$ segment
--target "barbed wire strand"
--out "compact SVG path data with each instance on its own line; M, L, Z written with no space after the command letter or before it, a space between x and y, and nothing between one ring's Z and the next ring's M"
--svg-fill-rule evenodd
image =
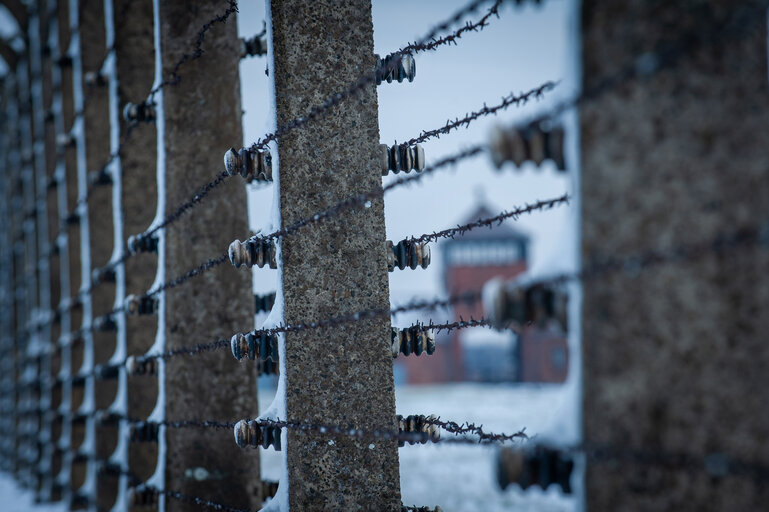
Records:
M437 25L425 36L417 42L409 44L404 48L393 53L385 71L392 71L399 65L403 55L415 53L422 51L434 50L439 46L453 44L466 32L481 30L487 26L491 16L498 16L498 9L503 0L496 0L494 4L482 18L476 22L469 22L451 35L438 39L434 37L440 32L445 30L465 16L474 12L483 4L490 0L475 0L464 7L447 20ZM376 81L377 71L373 69L358 79L345 90L335 93L322 103L313 107L303 116L294 119L274 131L263 136L250 146L251 151L266 148L268 143L276 140L317 118L346 99L357 94Z
M202 47L206 34L216 23L225 23L230 16L238 10L236 0L228 0L228 8L221 14L217 14L210 20L203 24L197 34L193 52L183 54L173 67L170 78L163 81L151 90L145 103L152 104L157 93L166 86L175 86L182 80L179 71L184 64L199 58L205 53ZM226 173L222 173L204 187L190 200L179 206L174 214L168 216L165 220L163 226L173 221L187 210L200 201L213 189L228 177ZM132 120L115 149L96 172L104 172L111 163L122 154L132 132L140 123ZM79 208L87 202L96 187L89 183L86 187L86 192L76 203L68 217L73 217ZM124 253L122 257L109 265L113 268L131 258L132 253ZM63 234L66 229L66 225L60 227L57 237ZM108 49L108 54L114 50L114 46ZM90 289L81 293L90 293ZM158 227L151 232L157 231ZM174 219L167 222L168 219Z
M465 117L447 120L445 125L439 128L430 130L425 130L417 137L410 139L401 145L408 146L424 142L433 138L440 138L440 135L447 134L456 129L463 127L468 127L474 121L482 117L489 115L495 115L500 111L504 110L513 105L518 106L524 105L532 99L541 99L545 93L554 89L560 82L547 81L541 85L524 93L516 94L512 92L508 95L503 97L500 103L489 108L484 102L482 109L465 114Z
M262 419L250 420L258 426L289 429L294 431L311 432L334 437L349 438L365 441L395 441L419 444L473 445L478 446L497 445L510 442L527 441L526 445L517 445L525 451L536 447L545 446L566 454L582 454L594 461L626 461L634 464L684 470L704 471L712 476L733 476L750 478L757 482L769 480L769 467L761 463L734 458L722 453L713 453L705 455L654 448L639 448L617 447L612 445L586 442L564 446L542 443L528 436L523 429L511 434L487 432L480 426L470 422L445 421L435 416L423 418L425 424L439 427L455 437L444 438L425 432L404 432L386 429L360 429L348 426L272 419ZM238 422L187 420L146 421L111 413L111 419L137 424L146 424L179 429L199 429L232 430Z
M202 25L197 34L193 51L185 54L177 61L172 69L170 78L166 79L161 82L151 90L148 96L147 102L151 104L159 91L168 85L174 86L181 82L181 77L179 73L180 68L187 63L199 59L205 52L202 48L206 33L218 23L226 24L230 16L238 11L237 0L228 0L228 8L221 14L217 14L210 20Z
M541 98L547 92L555 88L557 82L549 81L524 93L517 94L511 93L507 96L503 97L500 103L489 108L485 103L480 110L466 114L463 118L457 118L453 121L449 120L444 126L436 129L423 131L419 136L409 140L403 145L410 145L423 142L432 138L439 138L441 134L445 134L463 126L467 127L474 121L481 117L494 114L513 105L525 105L529 100ZM200 191L191 198L180 205L160 223L151 229L137 236L142 239L151 236L160 229L166 227L176 221L185 213L193 208L203 200L209 192L230 176L225 172L221 172L215 179L202 187ZM122 263L118 259L116 264Z
M692 50L692 37L683 37L676 44L659 51L656 58L650 58L648 54L644 54L618 73L600 81L599 85L583 91L577 95L558 104L543 115L539 116L529 123L537 122L554 117L564 111L596 98L608 91L628 81L653 74L677 61L681 55ZM282 228L267 235L252 237L252 240L282 237L303 227L338 214L357 205L363 204L392 188L420 180L425 175L436 169L478 154L484 150L484 146L477 145L445 159L434 166L429 167L419 174L402 178L391 183L384 188L344 200L332 207L309 218L303 219L286 228ZM177 286L188 279L222 263L224 259L220 257L211 259L176 279L170 287ZM740 35L746 31L746 24L751 18L747 15L755 11L743 7L728 20L741 28ZM720 27L715 31L718 35L725 27ZM708 43L717 38L704 38ZM491 9L498 8L498 1ZM741 20L746 23L738 23L734 20ZM490 9L488 16L492 14Z

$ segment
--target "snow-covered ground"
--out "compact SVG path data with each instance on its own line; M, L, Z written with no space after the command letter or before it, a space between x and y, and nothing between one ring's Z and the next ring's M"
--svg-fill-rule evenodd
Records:
M498 487L494 470L495 448L486 446L442 445L408 445L399 449L402 501L406 505L439 506L446 512L499 511L511 511L571 512L577 508L574 498L563 495L556 486L546 491L534 487L523 492L516 486L509 486L503 493ZM530 437L542 432L552 432L554 424L558 424L559 406L565 388L553 385L497 385L464 383L460 384L429 386L405 386L396 388L396 410L400 415L419 414L435 414L446 420L482 424L485 431L512 433L524 428ZM276 479L280 476L282 460L280 454L270 450L261 450L263 478ZM261 390L260 405L267 408L271 400L270 390Z
M495 448L486 446L458 445L428 445L403 446L399 451L402 500L406 505L441 506L445 512L504 511L572 512L576 506L575 499L561 494L557 486L545 491L535 487L523 492L516 486L509 486L503 493L498 487L494 471ZM552 433L560 414L558 405L562 400L565 387L554 385L525 385L464 383L432 386L405 386L396 388L396 409L399 414L435 414L446 420L482 424L485 431L511 433L524 428L527 434L532 437L545 432ZM19 489L7 474L0 477L0 496L4 497L0 509L4 512L58 512L66 509L62 505L34 505L32 493ZM261 450L263 478L277 480L281 474L282 454L271 450ZM262 388L259 393L260 405L264 409L270 405L275 390Z

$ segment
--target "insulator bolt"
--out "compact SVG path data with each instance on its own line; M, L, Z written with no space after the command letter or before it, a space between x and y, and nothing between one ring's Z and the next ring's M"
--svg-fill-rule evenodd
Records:
M257 376L267 375L279 375L279 363L277 359L274 360L271 358L264 360L258 360L254 363L256 363Z
M70 133L59 133L56 138L56 144L60 151L70 147L74 146L75 141L75 137Z
M50 177L46 185L46 189L50 191L51 191L57 188L59 183L59 179L57 175L55 175Z
M259 336L252 332L245 333L247 334L240 333L233 335L231 339L231 347L232 353L236 360L241 360L245 358L252 360L258 359L263 360L271 359L274 361L278 361L278 337L274 334L267 334L263 333Z
M440 439L440 426L430 423L438 418L434 416L412 415L405 417L397 414L397 419L400 433L417 433L428 434L420 440L399 441L399 446L403 446L406 442L413 445L417 443L424 444L429 440L436 441Z
M93 170L88 173L88 181L90 186L112 185L113 181L111 173L105 169L100 170Z
M419 357L423 352L432 355L435 350L435 337L433 331L429 329L425 329L419 325L415 325L408 328L402 329L393 327L391 330L391 344L392 354L394 358L401 354L408 356L412 353Z
M550 321L556 322L563 331L567 330L567 295L562 291L549 288L543 285L503 285L492 288L489 296L490 300L486 302L485 307L489 309L484 313L494 327L503 328L512 323L523 325L531 323L542 325Z
M254 294L255 304L255 313L266 312L270 312L275 302L276 293L274 292L263 295Z
M403 54L398 64L394 65L390 64L398 58L396 55L389 55L381 59L379 55L375 55L377 60L376 79L377 86L383 81L390 83L396 79L399 83L407 79L410 83L414 80L416 72L415 59L409 54Z
M570 480L574 465L573 460L563 453L553 449L541 446L530 449L515 449L508 447L502 447L498 453L497 460L497 480L500 488L505 489L510 483L517 483L523 489L536 485L545 490L551 485L555 484L561 487L564 494L572 494Z
M127 312L131 315L148 315L153 314L157 311L158 301L153 297L143 295L139 296L133 294L126 296Z
M97 366L95 373L99 380L108 380L115 379L119 376L119 371L118 367L111 365L107 365L103 366Z
M238 150L231 148L225 152L224 159L224 163L225 169L230 176L238 174L249 182L256 180L266 182L272 181L272 159L268 149L257 149L253 154L248 148L242 148Z
M267 265L273 269L277 268L275 245L272 239L250 239L244 242L236 240L231 243L228 250L231 263L238 269L242 264L250 268L255 265L261 268Z
M151 236L147 236L143 234L136 235L131 235L127 241L127 247L130 253L147 252L152 252L157 253L158 247L158 237L153 235Z
M259 56L267 54L267 41L265 36L256 35L250 38L240 38L240 58L242 59L251 56Z
M556 127L549 131L544 131L539 125L532 125L524 128L514 127L507 129L496 126L491 134L489 147L493 163L498 170L505 162L513 162L516 167L521 167L525 161L531 161L540 166L547 158L555 162L558 171L566 171L563 144L564 146L564 131L562 127Z
M94 414L94 418L95 422L99 425L105 426L110 425L114 425L119 424L120 416L116 414L106 410L97 410Z
M431 260L430 249L426 242L417 242L406 239L395 244L391 241L386 241L388 270L392 272L396 267L402 270L408 267L415 270L417 267L426 268L429 266Z
M425 168L425 155L423 147L418 144L412 146L400 145L396 144L390 147L385 144L380 144L380 153L381 171L383 176L387 175L390 171L397 173L402 171L407 173L413 170L420 172Z
M129 356L126 360L126 371L129 376L144 375L157 375L157 363L156 359L145 359L134 356Z
M157 423L142 422L134 423L135 424L130 425L129 430L129 437L131 442L158 442L159 426Z
M267 448L272 445L277 452L281 450L281 427L259 425L257 421L253 420L239 420L234 427L234 434L236 443L239 447L244 448L249 446Z
M269 481L263 480L260 482L261 490L262 490L261 495L264 498L273 497L276 495L279 483L274 481Z
M92 270L91 275L92 285L96 285L105 282L109 282L114 283L116 279L116 275L115 270L112 266L104 266L106 267L97 268Z
M90 71L84 74L83 81L84 79L84 84L88 87L104 86L107 83L105 77L99 72Z
M128 503L133 507L146 507L155 506L158 501L158 493L153 489L134 487L128 489Z
M135 104L129 102L124 106L123 115L125 122L153 122L156 118L156 113L154 105L145 103Z
M63 68L65 67L69 67L73 64L73 60L71 56L67 54L64 54L59 57L54 61L56 65Z
M102 332L111 331L116 330L117 326L113 317L108 314L94 319L93 324L93 330Z

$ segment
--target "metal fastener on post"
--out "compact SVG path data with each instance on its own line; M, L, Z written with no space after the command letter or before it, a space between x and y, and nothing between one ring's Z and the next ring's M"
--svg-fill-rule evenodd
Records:
M156 443L158 442L159 424L155 423L143 422L144 421L130 425L129 430L129 437L131 442L151 442Z
M154 105L145 102L138 104L129 103L124 106L123 113L124 120L127 122L154 122L156 118L156 111Z
M129 356L126 360L125 366L128 376L147 375L157 375L157 361L153 358L149 359L133 356Z
M540 284L525 284L519 283L499 284L491 281L485 294L489 299L484 301L485 315L495 327L501 328L513 323L524 325L530 323L543 324L549 321L556 321L563 330L567 330L567 313L566 309L568 297L562 290Z
M128 490L128 502L131 507L149 507L157 505L158 501L158 494L155 489L143 487L133 487Z
M233 147L226 151L224 158L224 165L227 172L231 177L238 174L249 182L255 181L272 182L272 159L268 149L257 149L252 151L246 148L242 148L238 151Z
M88 182L90 187L105 185L112 185L113 181L111 173L104 169L99 170L95 170L88 173Z
M236 443L240 448L253 447L258 447L267 448L272 445L277 452L281 450L281 427L266 425L259 425L258 420L239 420L234 427L234 434Z
M231 351L236 360L240 361L244 358L252 360L258 359L263 360L271 359L274 361L278 361L278 340L277 335L261 333L258 337L254 332L249 332L245 334L241 333L233 335L231 339Z
M75 143L75 137L70 133L59 133L56 138L56 144L58 152L62 152L68 148L73 147Z
M497 460L497 478L500 488L505 489L510 483L517 483L523 490L535 484L544 490L553 484L559 485L564 494L571 494L570 476L574 467L574 463L571 457L557 450L541 446L530 449L515 449L508 447L502 447L498 453Z
M250 56L261 56L267 54L267 41L265 35L262 34L258 34L250 38L240 38L240 58L243 59Z
M147 252L153 252L157 253L158 247L158 237L153 235L148 236L140 234L138 235L131 235L127 241L127 247L130 253Z
M406 239L395 244L391 241L387 240L387 256L388 270L392 272L396 267L402 270L408 267L415 270L418 267L427 268L431 262L430 249L426 242L416 242Z
M424 444L429 440L436 441L440 438L440 426L430 423L438 418L434 416L412 415L405 417L397 414L397 420L400 433L419 433L428 435L416 440L399 440L399 446L403 446L407 443L412 445L417 443Z
M93 330L99 332L114 331L117 329L117 325L114 319L111 314L107 314L96 318L93 321Z
M116 275L115 270L111 265L106 265L108 266L93 269L91 273L91 287L95 286L99 284L107 282L114 283L116 279Z
M279 362L270 358L266 360L258 360L255 362L256 366L257 376L267 375L279 375Z
M383 81L390 83L396 79L399 83L407 79L410 83L414 80L416 72L415 60L410 54L394 55L390 54L382 58L375 54L377 60L376 79L377 86ZM396 63L396 59L400 60Z
M107 83L105 76L100 72L91 71L84 74L83 78L84 84L88 87L97 87L105 86Z
M270 312L274 304L276 295L275 292L262 295L254 294L255 304L255 314L262 312Z
M132 294L127 296L125 300L127 305L127 313L131 315L150 315L157 312L158 300L154 297L143 295L139 296Z
M413 353L414 355L419 356L424 352L431 356L435 350L435 337L433 331L425 328L418 324L404 329L393 327L392 330L391 343L393 358L396 358L400 354L407 356Z
M397 143L392 146L388 146L385 144L380 144L380 158L382 175L384 176L391 172L397 173L402 172L408 173L412 170L419 172L425 168L425 155L423 147L419 144L413 146L399 145Z
M230 244L228 253L231 263L237 268L244 265L250 268L255 265L261 268L267 265L273 269L277 269L276 252L275 244L272 239L253 239L243 242L236 240Z
M544 131L540 125L530 125L522 128L515 126L505 129L497 126L493 129L490 139L489 149L494 165L499 169L505 162L513 162L516 167L521 167L525 161L531 161L539 166L546 160L552 160L559 171L566 171L564 152L564 130L561 126L555 127L548 131Z

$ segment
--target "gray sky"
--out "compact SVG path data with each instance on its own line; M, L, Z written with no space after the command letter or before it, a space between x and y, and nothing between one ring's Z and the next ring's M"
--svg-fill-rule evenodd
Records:
M466 34L457 44L416 56L417 73L414 82L383 84L378 87L381 142L390 144L416 136L421 130L435 128L486 103L492 105L511 92L524 92L548 80L568 79L569 35L568 2L557 0L541 6L504 4L500 16L481 32ZM459 164L454 170L439 173L417 185L393 190L384 198L388 239L397 241L406 237L456 225L474 209L481 194L494 212L574 191L570 173L558 173L549 161L540 168L527 164L520 170L508 165L497 173L486 156L482 155ZM375 0L373 8L375 52L385 55L422 36L432 27L466 3L462 0L408 2ZM560 265L561 256L573 252L573 237L563 236L571 226L567 221L572 209L563 207L546 213L536 213L517 222L515 227L531 235L531 265L544 271L572 265ZM547 107L557 97L566 96L570 81L566 80L546 99L521 108L511 108L497 116L476 121L469 129L463 129L424 144L428 163L471 144L485 142L493 123L511 124ZM266 58L251 58L241 64L241 78L244 110L244 143L249 144L268 131L269 83L265 74ZM393 272L390 279L392 303L400 303L413 297L442 295L441 274L442 267L437 247L433 245L433 262L428 269ZM240 4L239 29L241 36L250 36L262 29L265 2L255 1ZM268 188L251 194L249 211L252 228L268 230L272 193ZM276 274L259 268L254 276L257 290L274 290Z

